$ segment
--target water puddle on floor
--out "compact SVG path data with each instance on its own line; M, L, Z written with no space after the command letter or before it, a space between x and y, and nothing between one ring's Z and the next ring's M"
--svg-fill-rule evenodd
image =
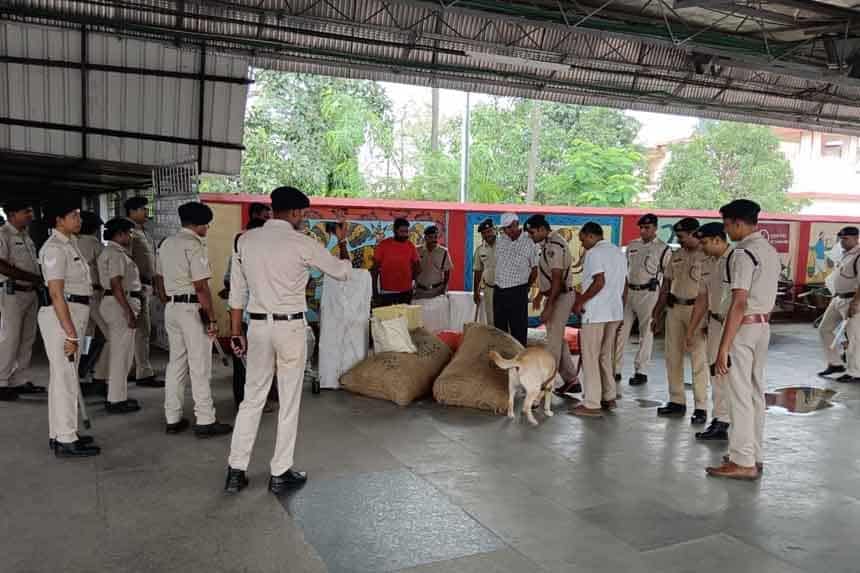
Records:
M662 405L662 403L658 401L643 399L636 399L638 406L642 408L649 408L658 407Z
M789 387L780 389L765 394L767 408L775 407L783 409L791 413L806 414L830 408L835 405L830 400L838 393L833 390L821 388L805 387Z

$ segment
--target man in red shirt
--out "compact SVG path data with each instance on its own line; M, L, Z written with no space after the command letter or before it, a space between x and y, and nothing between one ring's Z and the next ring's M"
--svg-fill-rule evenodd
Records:
M420 261L416 247L409 239L409 223L405 219L399 218L394 221L394 236L380 242L376 247L374 253L374 265L371 271L373 282L373 296L378 306L389 306L399 304L410 304L412 300L414 279L420 271Z

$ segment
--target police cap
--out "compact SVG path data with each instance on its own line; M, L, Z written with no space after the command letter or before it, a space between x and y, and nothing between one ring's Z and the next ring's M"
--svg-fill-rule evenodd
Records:
M535 214L528 218L525 225L527 229L538 229L543 228L549 230L550 226L544 215L540 214Z
M758 216L761 210L760 204L747 199L737 199L727 204L720 208L720 213L724 219L728 219L742 221L750 224L754 224L758 222Z
M700 226L699 222L697 219L690 217L685 217L678 221L673 225L673 229L675 233L682 232L686 232L691 233L696 231Z
M290 186L284 186L275 189L270 193L272 207L273 211L278 212L306 209L310 207L310 203L308 197L298 189Z
M478 227L478 232L482 232L489 229L493 229L494 225L492 220L488 218L481 222Z
M22 199L14 199L8 201L3 205L3 209L7 214L32 208L33 202Z
M725 240L726 236L723 223L715 222L711 222L703 225L696 230L694 234L697 238L701 239L711 237L719 237Z
M656 215L652 213L648 213L640 217L637 224L638 226L649 225L658 225L658 219Z
M64 217L72 212L80 209L80 199L66 197L51 200L45 207L44 212L44 216L45 220L50 227L56 227L56 218Z
M438 227L434 225L432 225L427 227L424 231L424 235L426 236L431 235L437 235L438 233Z
M200 202L189 202L179 206L178 211L180 221L183 226L192 225L207 225L213 220L213 213L210 207Z
M837 235L838 238L853 236L860 236L860 229L855 226L846 226L839 231Z

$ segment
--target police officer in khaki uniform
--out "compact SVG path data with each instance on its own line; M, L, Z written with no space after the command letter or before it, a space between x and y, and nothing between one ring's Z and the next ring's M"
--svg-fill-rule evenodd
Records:
M727 234L736 244L723 269L724 288L731 290L731 301L725 321L715 366L716 375L728 377L731 424L729 431L729 454L725 457L721 466L706 468L710 476L754 481L760 477L763 466L763 435L766 411L765 394L767 383L765 374L770 336L769 318L775 304L781 267L779 256L775 249L757 228L759 205L754 202L742 199L733 201L720 209Z
M568 244L558 232L553 232L545 216L537 214L530 217L526 222L526 229L530 237L542 249L538 262L538 293L533 302L534 308L543 308L539 320L546 326L546 347L553 355L558 363L558 372L565 384L572 383L576 378L577 373L564 334L571 312L574 300L571 276L572 256Z
M308 475L293 468L293 461L306 354L305 328L306 290L310 267L316 268L336 280L347 280L352 269L346 243L346 224L339 224L336 230L340 260L335 259L322 244L301 231L310 200L300 191L290 187L281 187L270 193L274 217L261 228L248 231L240 238L232 266L230 302L233 351L242 356L248 348L248 367L244 399L240 406L232 439L225 490L229 493L237 493L248 484L246 472L257 434L261 416L276 364L280 401L275 449L270 466L269 490L276 494L304 483ZM246 305L250 320L246 342L241 329L241 317Z
M496 230L491 219L486 219L477 226L483 240L482 244L477 247L473 256L473 297L476 305L480 305L483 295L483 307L487 324L494 325L493 308L493 295L495 287L495 270L496 262L495 247L497 236Z
M837 235L843 250L843 256L833 271L835 293L823 317L818 329L827 362L827 368L818 375L827 376L834 374L844 374L836 380L842 382L860 382L860 353L857 349L860 344L860 317L856 316L860 304L860 247L858 243L860 232L856 226L842 228ZM833 348L835 333L841 323L848 318L845 333L848 340L847 360L848 372L842 360L840 348Z
M54 231L40 250L39 258L50 302L38 311L38 323L49 362L48 412L49 420L49 442L57 457L84 457L97 455L101 452L91 436L78 436L78 402L79 382L77 366L80 355L80 342L86 330L92 293L92 282L89 266L78 249L76 235L80 230L81 222L79 204L61 199L45 207L45 218Z
M728 381L725 376L717 376L713 366L718 352L723 325L730 300L731 293L723 287L721 269L725 267L732 250L728 242L722 223L712 222L702 226L694 233L701 242L703 250L707 256L703 265L701 278L699 284L699 292L687 330L685 340L685 347L689 350L694 344L702 323L706 326L708 364L711 365L710 380L712 393L713 413L712 422L705 431L696 433L695 437L700 440L727 440L730 421L727 396L728 390Z
M671 256L671 248L663 241L657 237L658 219L655 214L646 214L639 218L640 239L633 240L627 247L626 254L628 265L628 281L625 302L624 322L616 340L614 366L615 378L618 383L621 379L624 350L634 322L638 320L639 338L639 346L634 363L634 374L629 380L629 384L634 386L648 383L648 377L646 372L651 360L654 336L651 325L653 312L659 296L660 283Z
M90 306L90 316L86 336L92 337L93 341L88 352L99 352L92 381L88 383L82 383L81 389L84 395L107 395L107 381L109 373L110 340L108 336L108 327L101 314L100 307L104 292L99 279L98 265L97 260L104 248L100 239L103 222L96 213L88 211L81 211L82 222L81 230L78 236L78 248L90 266L91 276L93 283L93 294ZM99 332L100 349L96 336L96 328ZM82 379L89 372L80 372Z
M450 275L453 266L448 249L438 245L438 228L434 226L428 226L424 233L425 244L418 248L420 271L416 278L415 299L422 299L434 298L447 292Z
M185 386L190 377L196 423L192 428L197 437L203 438L230 433L233 429L230 425L217 422L210 384L212 361L212 341L218 335L209 283L211 275L205 239L213 214L209 207L200 202L190 202L179 206L178 213L183 229L163 241L158 249L157 270L159 289L163 288L161 295L165 305L165 323L169 344L169 362L166 373L165 390L166 433L175 434L187 429L190 423L183 415Z
M33 219L32 205L25 201L10 201L3 206L9 219L0 229L0 282L2 286L0 293L0 401L14 401L21 394L31 394L44 393L46 388L33 385L30 379L30 365L33 345L36 335L36 319L39 306L35 290L41 279L35 246L28 233L28 227Z
M108 329L108 337L111 341L110 364L106 411L110 414L125 414L138 411L140 407L136 400L128 398L127 375L134 356L135 331L137 324L137 315L140 311L142 294L138 269L128 251L134 226L130 220L123 218L116 218L109 221L105 227L104 238L108 242L98 259L98 270L104 294L100 309Z
M698 295L701 271L705 256L694 234L699 227L698 220L687 217L674 224L674 231L682 248L673 252L666 270L658 301L652 319L656 330L663 308L667 307L665 344L666 348L666 363L670 400L665 406L658 408L658 416L683 416L686 412L686 400L684 386L684 345L685 337L692 315L693 306ZM700 328L691 342L690 352L693 372L693 388L695 409L691 421L694 425L707 423L707 392L709 377L704 333Z
M148 199L144 197L131 197L124 203L127 217L134 225L130 250L131 256L138 268L141 282L143 295L140 300L141 306L135 331L134 374L132 378L139 387L164 387L164 381L156 380L154 371L150 362L151 319L150 312L150 298L153 294L153 282L156 269L155 250L152 238L145 232L145 224L148 219L147 209Z

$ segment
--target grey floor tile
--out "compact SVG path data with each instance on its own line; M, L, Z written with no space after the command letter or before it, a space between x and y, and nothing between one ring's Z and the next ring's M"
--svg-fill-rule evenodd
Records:
M803 573L800 569L756 547L750 546L735 538L724 534L718 534L643 553L641 559L650 571L665 573L723 573L728 570L734 573Z
M457 559L437 562L401 570L397 573L527 573L541 573L543 569L514 550L507 549Z

